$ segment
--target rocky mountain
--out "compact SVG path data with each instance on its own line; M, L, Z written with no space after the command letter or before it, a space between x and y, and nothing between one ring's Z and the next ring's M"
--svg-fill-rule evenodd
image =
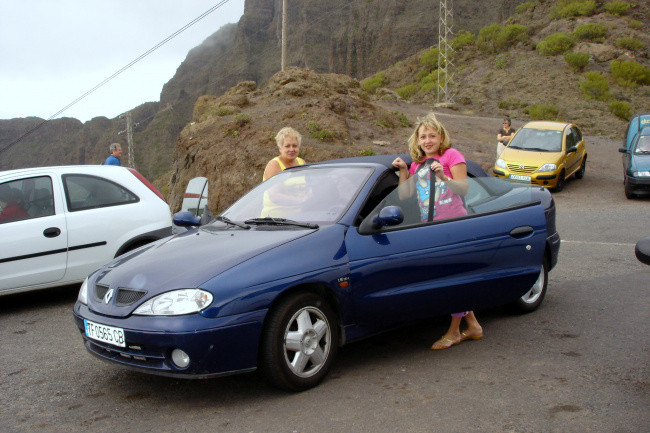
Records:
M244 13L239 23L224 26L191 51L174 76L162 89L159 103L147 103L132 110L133 121L139 123L134 132L135 167L152 180L166 175L172 165L172 150L179 133L191 118L194 104L200 95L220 95L240 81L254 81L262 85L280 68L282 0L246 0ZM438 42L439 3L428 0L288 0L288 65L312 68L316 72L342 73L361 79ZM85 123L66 118L50 121L25 139L0 155L0 170L27 166L77 164L97 164L104 160L111 142L126 143L125 137L117 134L126 127L124 120L99 117ZM492 22L500 22L511 14L523 0L454 0L454 28L475 31ZM0 120L0 149L4 148L43 121L37 118ZM126 151L122 158L129 160Z

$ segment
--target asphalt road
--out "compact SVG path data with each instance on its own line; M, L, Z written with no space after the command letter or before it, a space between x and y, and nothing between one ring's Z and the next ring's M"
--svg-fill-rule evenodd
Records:
M650 423L649 321L650 317L649 268L634 259L634 243L650 233L649 219L650 199L626 200L623 194L619 157L609 141L594 138L586 176L581 180L569 180L563 192L556 194L558 228L563 239L558 266L551 272L548 293L539 311L517 317L499 309L476 312L486 335L481 341L469 341L445 351L429 351L429 346L444 333L449 319L445 317L419 323L341 348L330 375L319 387L296 395L269 388L256 373L210 380L186 381L134 373L102 362L86 353L71 313L79 286L0 297L0 430L4 432L324 432L607 432L646 432Z

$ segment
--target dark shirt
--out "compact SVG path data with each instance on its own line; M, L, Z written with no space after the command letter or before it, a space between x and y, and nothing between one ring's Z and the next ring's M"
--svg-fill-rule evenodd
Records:
M500 128L499 134L503 136L509 136L513 134L514 134L515 130L513 128L509 128L508 130L502 128L501 130ZM509 140L504 140L500 142L503 144L507 144Z

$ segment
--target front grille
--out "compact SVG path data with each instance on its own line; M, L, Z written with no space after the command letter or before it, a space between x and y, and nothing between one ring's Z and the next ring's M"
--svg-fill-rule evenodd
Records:
M508 170L512 173L522 173L527 174L534 173L538 168L538 166L524 166L517 164L507 164Z
M135 290L123 288L118 288L115 303L116 306L125 306L130 305L136 302L142 298L147 292L142 290ZM109 286L102 284L96 284L94 292L95 299L101 303L108 290L109 290Z
M147 292L145 291L120 288L117 293L116 306L124 306L129 305L134 303L143 297Z
M100 301L102 300L109 289L109 286L100 284L96 284L94 292L96 300Z

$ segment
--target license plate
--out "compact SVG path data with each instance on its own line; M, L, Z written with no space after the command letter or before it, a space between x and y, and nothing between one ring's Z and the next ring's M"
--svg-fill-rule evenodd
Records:
M84 320L85 333L87 337L92 339L110 344L121 347L126 347L124 334L124 330L120 328L112 327L95 323L90 321Z
M526 176L511 174L510 177L511 179L516 180L522 181L526 181L530 182L531 181L531 177L530 176Z

